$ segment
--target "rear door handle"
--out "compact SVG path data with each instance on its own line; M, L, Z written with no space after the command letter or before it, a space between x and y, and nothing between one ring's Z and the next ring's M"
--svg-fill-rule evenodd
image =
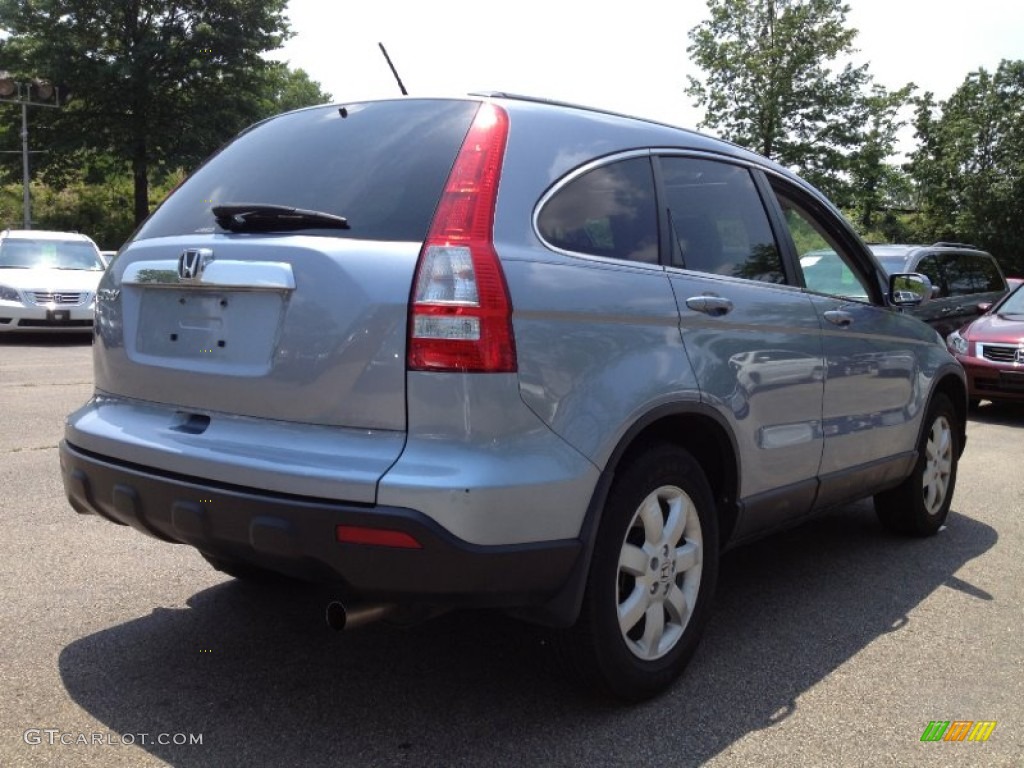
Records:
M688 298L685 302L688 308L692 310L704 313L714 317L724 316L733 310L734 306L731 300L723 297L706 295Z
M854 319L853 315L848 312L841 310L832 310L824 312L825 319L837 326L843 327L847 327L852 324Z

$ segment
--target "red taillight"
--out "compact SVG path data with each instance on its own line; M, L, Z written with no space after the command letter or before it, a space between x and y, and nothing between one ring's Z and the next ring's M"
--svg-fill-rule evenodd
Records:
M422 545L414 537L407 533L393 530L357 526L337 525L336 530L336 541L343 543L384 546L394 548L415 549L422 549Z
M485 102L480 108L458 154L419 257L410 305L407 364L411 371L516 372L517 366L511 319L512 309L505 280L492 240L495 203L508 131L508 115L501 109Z

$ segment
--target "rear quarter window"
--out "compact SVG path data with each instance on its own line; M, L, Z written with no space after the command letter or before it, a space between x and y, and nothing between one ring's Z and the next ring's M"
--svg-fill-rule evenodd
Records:
M138 232L136 239L224 231L216 223L210 208L218 204L235 203L277 204L325 212L347 218L350 230L318 230L333 237L379 240L423 241L447 177L480 103L475 101L409 100L345 105L344 116L338 106L321 107L280 115L243 133L205 163L163 203Z
M544 203L537 220L538 232L545 241L556 248L576 253L650 263L658 262L658 234L653 175L649 157L643 156L610 163L584 172L561 187Z

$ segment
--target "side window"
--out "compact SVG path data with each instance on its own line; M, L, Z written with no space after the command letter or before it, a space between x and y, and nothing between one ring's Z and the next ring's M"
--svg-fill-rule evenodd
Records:
M720 162L684 157L660 157L659 162L669 215L673 265L692 270L777 283L786 282L781 260L765 209L749 171L744 168Z
M1001 291L1005 291L1007 287L1006 283L1000 272L998 267L994 260L989 258L981 257L982 261L981 268L987 284L985 290L990 292Z
M783 194L779 194L779 201L789 231L794 244L806 287L811 291L861 301L868 301L871 294L861 277L853 267L850 258L827 231L826 227L801 205Z
M949 287L950 295L957 296L1003 290L1003 282L994 263L985 257L973 254L957 254L948 256Z
M934 255L929 255L921 259L914 271L921 273L928 277L933 287L933 298L944 298L950 296L950 290L943 266L943 260Z
M557 248L579 253L651 263L658 262L658 235L653 176L649 157L637 157L616 162L587 171L558 190L545 204L538 217L538 230L544 240Z

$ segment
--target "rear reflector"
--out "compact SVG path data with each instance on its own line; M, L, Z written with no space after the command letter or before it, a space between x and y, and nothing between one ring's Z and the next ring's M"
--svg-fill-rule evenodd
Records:
M406 532L357 526L337 525L336 530L336 541L343 543L383 546L396 548L415 549L422 549L422 545L412 536Z
M480 108L455 161L418 262L411 302L407 362L410 371L515 372L517 367L508 290L492 238L495 203L508 131L508 115L500 108L484 102Z

